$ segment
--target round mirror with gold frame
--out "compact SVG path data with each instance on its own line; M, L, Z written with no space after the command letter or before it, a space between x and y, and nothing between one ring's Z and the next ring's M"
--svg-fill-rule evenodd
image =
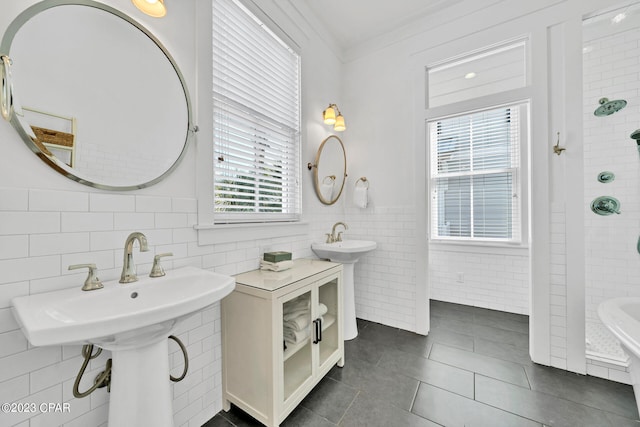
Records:
M335 135L330 135L321 144L318 150L313 167L314 171L314 184L316 193L318 198L323 204L330 205L336 203L343 191L347 175L346 170L346 153L343 143L339 137Z

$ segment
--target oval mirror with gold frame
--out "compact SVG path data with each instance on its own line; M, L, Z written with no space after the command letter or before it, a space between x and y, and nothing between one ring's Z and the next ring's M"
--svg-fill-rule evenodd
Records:
M346 154L343 142L337 135L330 135L321 144L318 150L313 167L314 171L314 184L316 193L319 200L324 204L331 205L337 202L344 188L347 175L346 170Z
M0 45L0 54L11 58L14 111L10 122L27 146L43 161L58 172L73 180L92 187L110 190L130 190L147 187L158 182L172 172L183 157L193 131L191 106L186 83L175 61L168 51L152 33L131 17L108 5L90 0L44 0L27 8L14 19L5 32Z

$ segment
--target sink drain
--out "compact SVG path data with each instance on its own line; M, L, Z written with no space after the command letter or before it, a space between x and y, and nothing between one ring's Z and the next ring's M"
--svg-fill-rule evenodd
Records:
M129 296L134 299L137 298L138 294L137 292L131 292L133 293Z

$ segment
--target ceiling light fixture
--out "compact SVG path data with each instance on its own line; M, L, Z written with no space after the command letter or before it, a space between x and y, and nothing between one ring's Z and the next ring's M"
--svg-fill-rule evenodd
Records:
M476 77L476 73L474 72L470 72L465 75L465 79L471 79Z
M144 13L150 16L159 18L166 16L166 8L164 4L164 0L132 0L133 4L140 10Z
M620 13L614 16L611 20L612 23L617 24L619 23L627 17L626 13L622 12L624 13Z
M342 115L336 104L330 104L323 112L323 119L324 123L330 125L334 125L334 130L340 132L345 130L346 128L344 117Z

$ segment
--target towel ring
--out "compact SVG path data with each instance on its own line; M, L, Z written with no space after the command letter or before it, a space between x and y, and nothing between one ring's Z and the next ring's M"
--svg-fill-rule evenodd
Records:
M362 182L364 187L367 188L369 188L369 182L367 178L365 177L361 177L356 181L355 186L358 187L358 183Z
M5 120L10 121L13 113L13 101L12 84L10 67L12 62L8 56L4 55L0 55L0 114Z
M323 180L323 184L334 184L335 182L336 176L334 175L329 175L331 176L326 176ZM326 181L329 180L329 182Z

